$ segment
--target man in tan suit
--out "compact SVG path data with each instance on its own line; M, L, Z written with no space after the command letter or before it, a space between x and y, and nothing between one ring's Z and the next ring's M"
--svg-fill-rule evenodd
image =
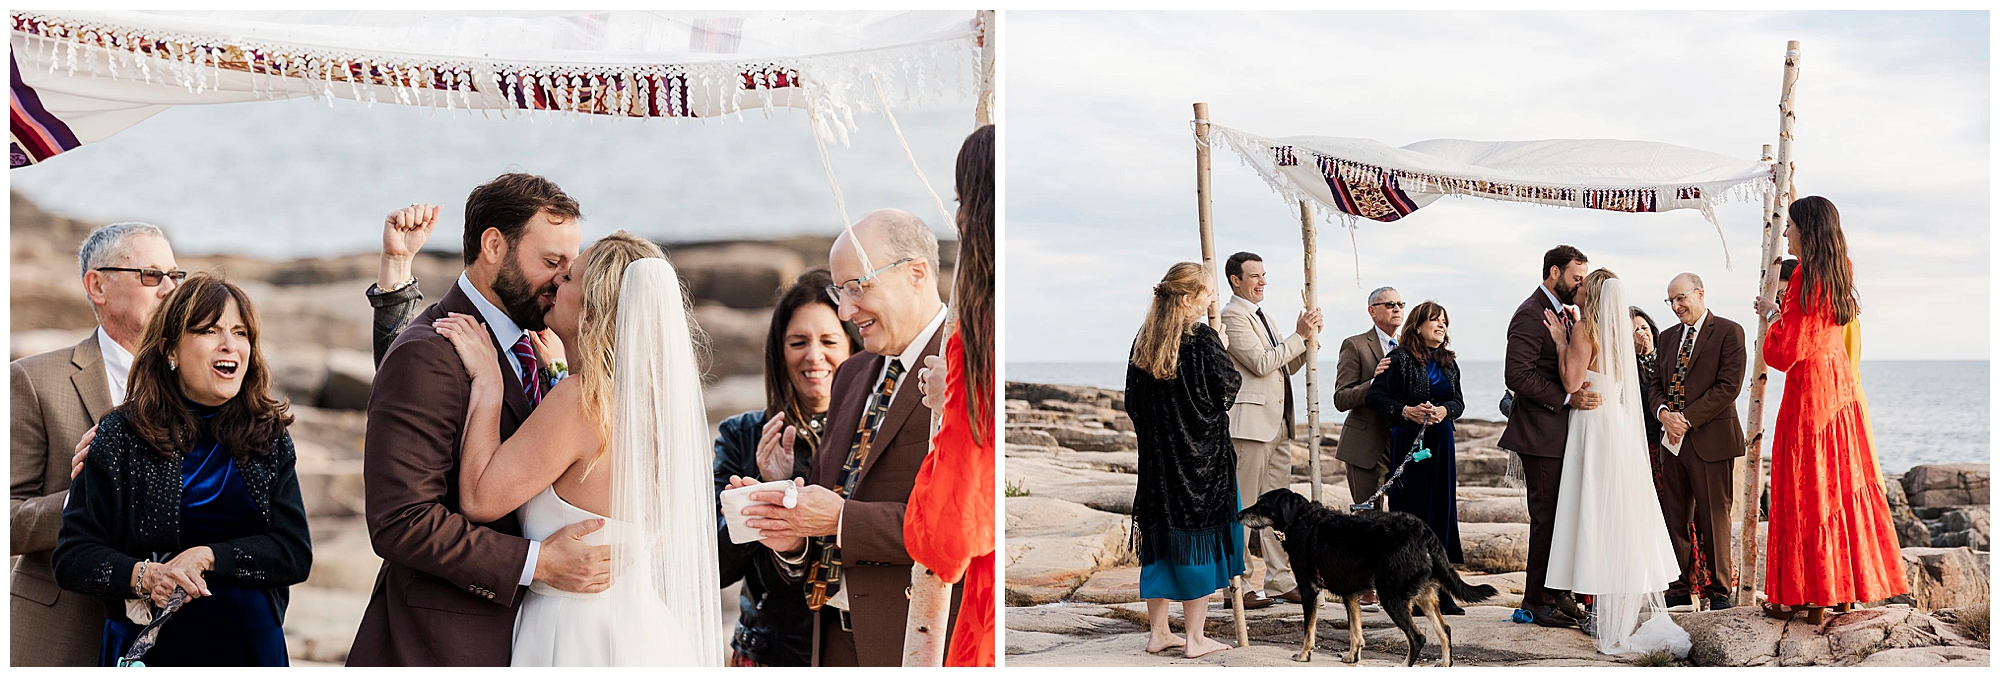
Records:
M1397 334L1403 322L1404 304L1398 291L1391 287L1380 287L1369 294L1367 308L1372 324L1370 329L1345 339L1340 346L1336 374L1335 409L1346 413L1336 457L1345 465L1352 500L1357 504L1367 500L1379 487L1387 472L1386 461L1389 422L1365 405L1365 398L1374 378L1390 365L1387 356L1397 345ZM1386 497L1374 500L1378 510L1386 510Z
M126 379L148 319L185 273L178 270L171 247L160 228L142 223L114 223L91 232L77 254L83 285L100 326L76 345L23 358L11 364L10 510L11 544L10 660L13 666L97 666L105 614L101 604L93 598L57 587L50 560L61 524L61 512L72 477L72 459L85 432L124 399Z
M913 560L904 541L903 521L908 499L929 447L930 414L915 383L925 357L939 354L947 312L939 294L938 243L928 227L916 215L888 208L869 213L835 241L829 257L840 318L859 327L865 349L842 364L834 374L824 435L794 508L759 503L744 510L786 577L807 582L808 605L815 610L813 663L815 667L901 666ZM950 627L954 627L962 586L953 586ZM780 492L765 492L752 499L779 500Z
M1305 337L1319 333L1320 310L1308 308L1297 317L1294 334L1280 339L1259 304L1265 299L1266 271L1260 256L1250 252L1238 252L1228 258L1224 268L1234 295L1221 314L1227 349L1243 379L1230 415L1231 438L1237 452L1237 476L1239 500L1244 507L1256 502L1263 493L1290 485L1294 406L1294 395L1289 376L1303 367L1306 361ZM1251 590L1243 599L1246 610L1267 606L1277 599L1300 602L1296 583L1280 542L1269 528L1255 531L1266 568L1262 594Z

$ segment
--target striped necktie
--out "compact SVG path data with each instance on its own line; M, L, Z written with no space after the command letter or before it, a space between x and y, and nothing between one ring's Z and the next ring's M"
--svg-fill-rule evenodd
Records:
M542 383L538 372L539 364L529 335L523 334L511 350L521 369L521 380L524 392L532 406L538 405L543 396Z
M894 395L897 383L905 368L899 359L892 359L882 381L873 395L856 431L855 441L851 444L849 454L840 472L834 491L843 498L849 497L856 489L861 475L859 471L871 452L873 438L878 433ZM820 544L820 556L814 563L810 578L811 584L807 601L810 608L817 610L823 606L826 600L838 593L842 576L839 549L836 536L814 537Z

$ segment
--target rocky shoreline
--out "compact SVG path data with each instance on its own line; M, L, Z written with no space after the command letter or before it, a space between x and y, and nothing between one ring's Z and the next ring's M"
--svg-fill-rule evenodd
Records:
M299 471L314 548L314 567L308 582L295 588L284 625L293 660L299 664L344 662L380 566L363 523L362 449L366 426L365 409L374 372L371 341L372 310L362 294L377 276L378 255L373 252L294 260L272 260L228 255L176 256L181 269L219 273L247 290L263 319L263 349L273 368L274 388L292 403L296 421L290 431L299 452ZM687 285L700 323L711 343L704 396L711 426L734 414L764 406L762 351L776 291L809 267L823 265L832 237L800 237L766 241L662 243ZM100 225L45 212L19 193L11 193L10 360L75 344L96 325L77 278L76 251L89 232ZM463 269L457 253L425 252L416 259L413 270L428 301L439 300ZM948 241L941 246L946 280L957 249ZM723 592L726 621L734 624L734 589Z
M1089 387L1008 382L1006 394L1006 651L1008 666L1289 665L1302 637L1303 608L1283 603L1245 614L1252 645L1195 659L1145 654L1145 609L1138 596L1138 565L1128 543L1138 458L1121 392ZM1768 619L1753 607L1674 615L1695 639L1695 649L1682 664L1724 666L1775 665L1988 665L1989 469L1985 464L1925 465L1886 479L1912 593L1866 609L1831 618L1820 628ZM1456 428L1461 528L1467 582L1493 584L1502 594L1452 620L1456 662L1467 665L1653 665L1671 663L1656 657L1613 657L1599 654L1583 633L1506 622L1524 586L1528 528L1524 490L1506 486L1507 454L1494 446L1505 423L1467 419ZM1363 665L1400 665L1405 640L1382 613L1363 616ZM1343 511L1350 497L1335 455L1340 426L1321 425L1322 502ZM1337 664L1347 642L1344 615L1323 611L1315 662ZM1293 446L1293 489L1308 494L1307 445ZM1235 634L1227 610L1215 603L1207 620L1210 634L1227 640ZM1261 559L1252 559L1253 577L1261 580ZM1424 656L1434 662L1439 655L1434 643Z

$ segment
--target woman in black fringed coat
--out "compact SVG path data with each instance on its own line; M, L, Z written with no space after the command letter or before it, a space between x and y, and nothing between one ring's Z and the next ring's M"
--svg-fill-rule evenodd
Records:
M1188 658L1231 648L1203 635L1207 597L1244 571L1242 526L1234 518L1240 506L1235 479L1236 456L1229 434L1229 412L1242 381L1215 330L1200 322L1212 293L1203 267L1185 261L1175 265L1155 288L1147 317L1134 344L1127 375L1126 406L1138 438L1139 464L1133 536L1142 566L1140 594L1146 599L1151 628L1147 651L1154 654L1179 645ZM1187 638L1172 635L1168 619L1169 601L1182 601Z

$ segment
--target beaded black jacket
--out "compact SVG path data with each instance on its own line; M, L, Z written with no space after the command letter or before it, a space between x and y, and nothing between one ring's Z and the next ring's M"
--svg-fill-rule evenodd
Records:
M1215 330L1202 323L1180 341L1176 378L1162 380L1128 362L1125 405L1138 439L1139 472L1134 505L1134 541L1142 563L1165 561L1177 564L1203 564L1220 559L1232 546L1227 528L1237 514L1236 455L1229 433L1229 412L1243 381Z
M181 459L159 455L131 430L123 411L115 410L101 420L84 467L70 489L53 559L58 584L65 589L105 599L107 617L123 617L123 599L137 598L130 585L132 567L141 560L167 561L189 547L208 545L216 560L206 579L266 590L282 619L288 603L288 586L303 582L310 572L312 560L309 532L296 469L296 452L288 433L282 433L268 455L233 461L268 525L267 533L216 543L180 543L180 520L183 483Z

